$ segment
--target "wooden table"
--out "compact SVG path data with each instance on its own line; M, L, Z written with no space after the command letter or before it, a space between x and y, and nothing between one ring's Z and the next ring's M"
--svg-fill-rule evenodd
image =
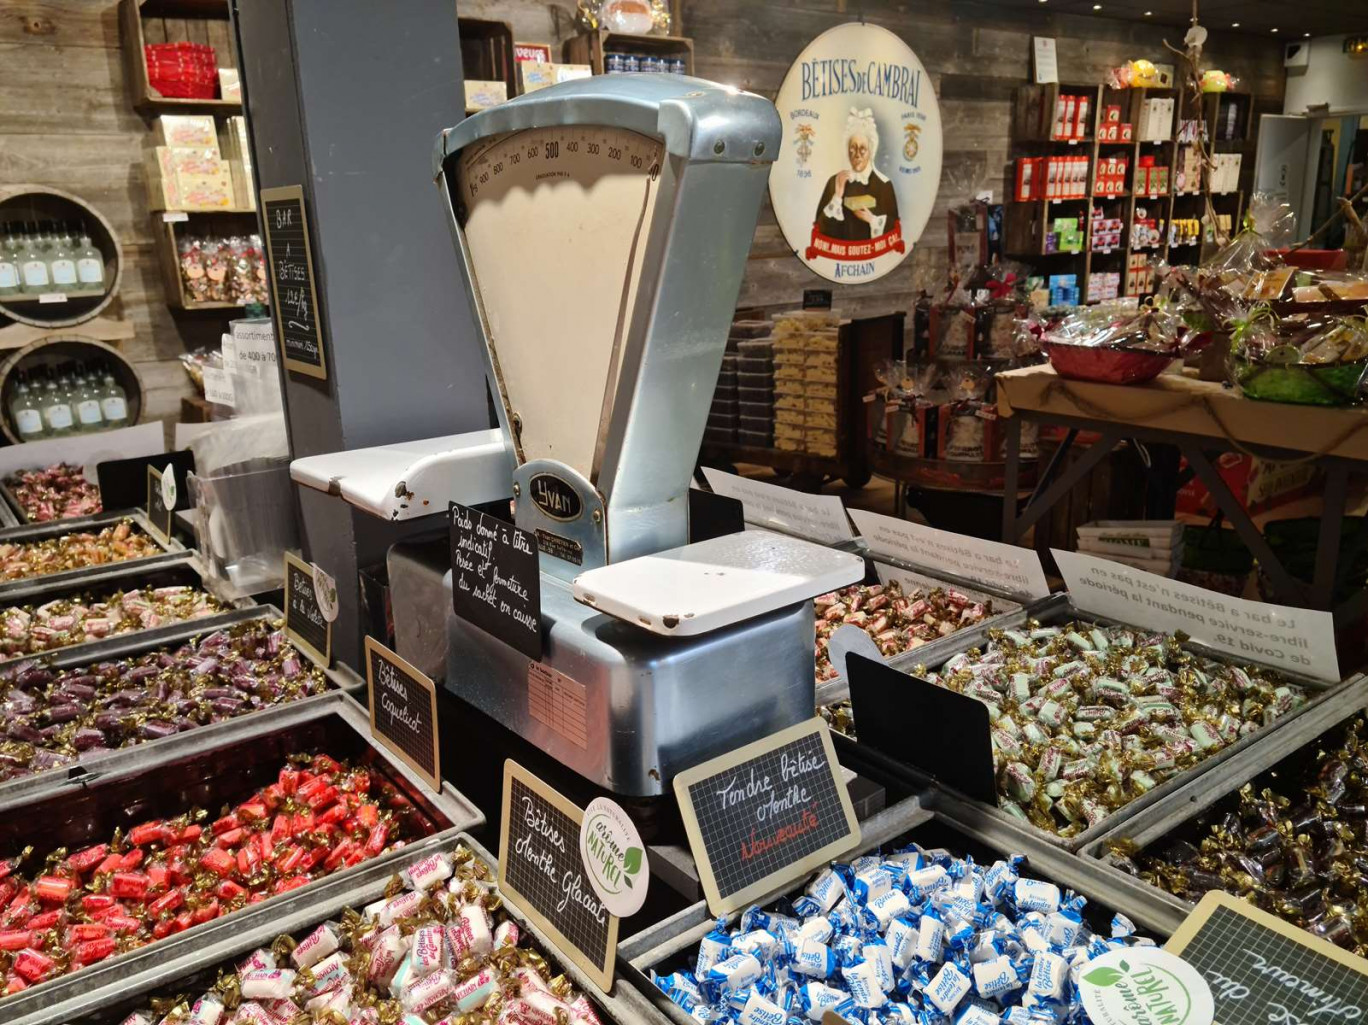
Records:
M1006 431L1006 493L1015 492L1020 471L1020 427L1024 419L1067 428L1066 438L1039 476L1035 490L1020 511L1010 501L1003 504L1003 539L1013 543L1072 488L1074 483L1127 438L1177 447L1269 577L1278 601L1318 609L1331 609L1349 473L1368 470L1368 409L1290 405L1250 400L1220 383L1200 381L1191 373L1166 374L1145 385L1123 386L1063 379L1048 364L1003 372L996 376L999 413ZM1288 574L1243 505L1217 471L1210 454L1235 451L1277 461L1313 462L1326 471L1326 485L1314 577L1309 587ZM1097 432L1102 438L1061 474L1062 459L1081 431ZM1368 590L1360 590L1335 611L1337 623L1350 622L1368 609Z

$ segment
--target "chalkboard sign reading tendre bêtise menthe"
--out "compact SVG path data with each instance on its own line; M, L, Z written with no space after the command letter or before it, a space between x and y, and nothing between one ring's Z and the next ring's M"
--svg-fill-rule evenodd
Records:
M298 185L261 190L263 221L266 232L268 264L272 288L273 310L281 352L287 369L324 380L327 374L308 230L303 189Z
M536 661L542 657L538 544L534 535L498 518L452 502L450 509L450 548L453 606L455 613Z
M431 679L398 655L368 635L365 639L366 669L372 735L440 792L442 786L435 686Z
M814 718L678 774L673 783L709 907L717 916L741 908L859 845L860 831L825 722Z
M1215 1020L1222 1025L1311 1025L1361 1025L1368 1017L1368 962L1275 916L1224 892L1210 891L1164 947L1194 967L1209 984L1215 1004Z
M584 812L514 761L505 761L500 830L499 888L508 900L543 930L564 956L576 963L605 991L611 990L620 919L608 913L595 892L580 854L579 837Z
M326 619L319 605L313 582L313 567L287 551L284 556L285 598L285 631L290 640L325 667L331 665L331 625Z

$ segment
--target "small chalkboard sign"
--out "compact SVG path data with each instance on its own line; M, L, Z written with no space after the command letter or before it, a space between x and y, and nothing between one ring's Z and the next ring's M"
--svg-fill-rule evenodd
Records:
M825 722L815 717L675 775L674 788L709 908L715 916L729 913L797 880L815 868L859 845L859 827Z
M579 838L583 811L516 762L506 760L503 781L500 835L499 887L505 897L539 927L562 954L580 967L603 991L611 991L620 919L608 913L595 892L580 854Z
M737 499L692 487L688 492L689 508L689 542L695 543L740 532L745 529L743 503Z
M1215 1001L1215 1020L1222 1025L1264 1025L1268 1023L1357 1022L1368 1009L1368 961L1225 892L1209 891L1164 947L1194 967L1208 983Z
M435 684L431 679L394 652L368 635L365 639L366 669L372 735L440 792L442 787Z
M911 766L972 799L996 806L997 798L989 710L982 702L889 667L884 663L851 652L845 662L855 728L859 743L893 760ZM908 733L908 723L934 723L936 727Z
M803 310L828 310L832 309L833 294L831 290L825 289L804 289L802 306Z
M172 483L171 503L166 502L166 490L163 485L163 473L149 464L146 469L147 483L146 510L150 528L155 537L166 543L170 542L174 526L175 491Z
M284 553L285 599L285 630L288 638L313 659L326 667L331 664L331 626L321 608L315 591L313 567L288 551Z
M452 574L452 591L454 612L537 662L542 658L543 643L540 613L540 581L537 539L531 532L466 506L451 502L449 539Z
M327 379L327 373L303 190L301 186L293 185L261 190L262 210L277 336L286 368L314 378Z

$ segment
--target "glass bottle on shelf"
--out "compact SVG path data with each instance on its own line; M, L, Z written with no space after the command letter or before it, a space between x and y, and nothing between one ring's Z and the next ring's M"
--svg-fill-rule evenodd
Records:
M92 379L87 373L83 365L78 363L76 369L74 383L75 407L77 429L83 433L97 432L103 430L105 426L100 393Z
M125 391L117 382L112 373L106 368L103 374L101 392L101 404L106 426L110 428L127 426L129 422Z
M78 238L73 248L76 258L79 287L83 290L104 289L105 262L103 256L98 249L93 246L89 232L83 225Z
M16 295L21 290L20 260L18 251L20 243L13 222L5 225L4 236L0 240L0 296Z
M10 404L10 415L16 431L22 442L37 440L45 436L45 429L41 412L26 379L26 375L21 372L18 377L14 396Z
M41 400L43 422L48 437L60 437L70 435L73 431L74 419L69 401L64 396L56 377L50 374L45 383Z
M51 286L48 261L42 247L36 224L25 237L20 256L20 262L22 291L27 294L38 294L50 291Z
M54 224L50 231L49 267L51 280L54 291L66 293L78 290L77 268L75 258L71 251L71 243L69 235L61 228Z

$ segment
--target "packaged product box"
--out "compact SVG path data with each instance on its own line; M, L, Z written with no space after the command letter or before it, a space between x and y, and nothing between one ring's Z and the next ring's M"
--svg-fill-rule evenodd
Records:
M241 88L238 69L234 68L219 68L218 73L220 92L220 98L226 101L241 102Z
M234 207L234 187L228 164L219 157L217 148L196 150L157 146L149 152L147 164L149 203L152 210L217 210Z
M215 157L220 155L218 136L213 115L178 115L166 114L153 118L153 141L156 146L204 151L212 150Z
M487 81L467 79L464 83L465 97L465 103L467 111L479 111L507 101L507 84L502 81Z

